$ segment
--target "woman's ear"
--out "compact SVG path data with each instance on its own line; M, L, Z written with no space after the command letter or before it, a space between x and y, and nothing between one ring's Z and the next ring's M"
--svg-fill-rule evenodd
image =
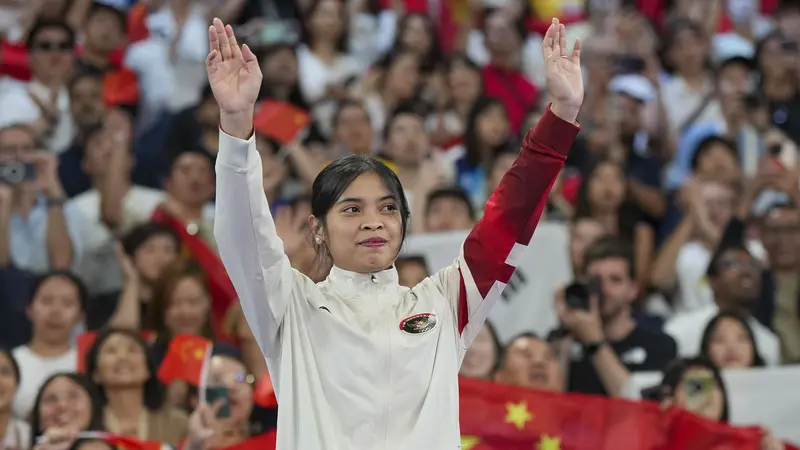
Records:
M316 216L310 215L308 221L308 225L313 239L315 244L320 245L324 240L324 236L322 224L320 220L315 217Z

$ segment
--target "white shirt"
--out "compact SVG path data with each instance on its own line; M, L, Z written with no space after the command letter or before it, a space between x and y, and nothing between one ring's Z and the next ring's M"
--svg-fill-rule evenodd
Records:
M100 211L100 195L98 191L93 189L81 194L70 201L74 209L81 214L84 219L84 225L79 231L84 248L84 252L79 273L92 294L112 292L122 287L122 274L116 258L114 247L115 240L140 223L148 222L157 206L163 201L164 195L162 191L139 186L132 186L122 200L122 223L118 231L114 234L102 221Z
M682 77L676 76L661 83L660 95L667 118L670 134L676 139L680 137L682 132L680 128L686 126L686 122L703 104L708 94L713 88L711 80L706 80L703 88L699 91L690 88ZM702 113L694 120L693 124L722 120L722 108L716 98L712 98L703 108Z
M20 385L14 400L13 411L15 416L19 418L28 417L34 405L35 399L42 384L53 374L63 372L75 372L77 368L77 349L73 347L63 355L52 358L45 358L36 354L24 345L13 349L12 353L19 366L21 375Z
M4 450L26 450L31 447L30 442L31 429L29 424L27 422L12 417L7 426L3 440L0 443L0 448Z
M715 304L687 313L676 315L665 324L664 331L676 341L678 348L678 356L683 357L695 357L700 352L702 336L708 323L719 313L719 309ZM747 321L753 332L757 349L767 365L778 365L780 361L780 343L778 337L754 318L750 317Z
M41 117L41 111L30 95L34 95L44 103L49 103L51 96L49 88L37 81L26 82L6 77L0 80L0 102L3 106L3 114L0 114L0 128L11 125L22 124L28 124L35 121ZM64 86L57 94L58 121L51 136L44 142L50 152L60 153L68 149L72 143L75 136L75 128L70 109L68 89Z

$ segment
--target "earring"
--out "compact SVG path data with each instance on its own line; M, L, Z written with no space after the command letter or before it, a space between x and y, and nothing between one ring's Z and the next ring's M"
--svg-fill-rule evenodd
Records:
M315 238L315 242L318 244L322 243L321 242L321 238L320 236L316 236Z

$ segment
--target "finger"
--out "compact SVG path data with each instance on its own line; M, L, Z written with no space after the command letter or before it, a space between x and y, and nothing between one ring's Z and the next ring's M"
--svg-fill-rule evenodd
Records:
M231 48L232 58L237 59L242 58L242 52L238 44L233 30L230 24L225 27L227 39Z
M216 28L213 23L209 28L209 33L208 31L209 39L209 48L210 52L209 55L210 59L212 54L219 53L219 36L217 32Z
M553 19L551 25L549 26L543 39L542 46L544 57L546 58L552 53L554 42L554 36L556 32L555 27L556 19Z
M242 47L242 56L244 60L248 72L255 73L260 73L260 67L258 64L257 59L255 55L246 43Z
M565 27L562 23L559 26L559 39L560 57L567 57L567 47Z
M226 37L226 32L225 27L223 23L219 18L215 18L213 22L215 27L218 38L220 53L223 62L224 61L231 59L232 55L229 41Z
M577 38L574 42L572 54L570 58L570 59L574 64L579 65L580 65L581 42L580 38Z
M594 294L590 296L589 301L589 312L593 314L599 314L599 300L597 295Z

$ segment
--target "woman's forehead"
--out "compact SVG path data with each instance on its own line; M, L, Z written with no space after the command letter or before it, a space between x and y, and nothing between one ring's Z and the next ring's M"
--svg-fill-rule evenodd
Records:
M352 198L364 201L376 201L392 194L379 175L373 172L368 172L360 175L346 188L341 197L343 199L348 198Z

